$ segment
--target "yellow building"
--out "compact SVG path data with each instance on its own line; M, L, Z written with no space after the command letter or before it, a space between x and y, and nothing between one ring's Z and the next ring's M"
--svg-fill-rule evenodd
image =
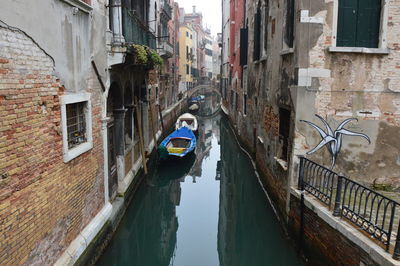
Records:
M179 90L184 91L193 88L193 79L192 68L193 58L195 55L193 38L194 36L193 30L190 25L184 25L180 27L179 36L179 71L180 77Z

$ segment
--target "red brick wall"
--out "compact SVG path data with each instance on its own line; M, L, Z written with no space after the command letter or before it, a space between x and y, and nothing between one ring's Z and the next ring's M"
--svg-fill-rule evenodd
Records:
M31 39L21 32L11 29L0 27L0 42L3 46L0 50L0 260L2 265L31 264L36 263L40 265L51 264L58 258L70 243L97 213L104 204L103 171L103 158L101 136L101 116L100 95L94 87L87 89L92 93L93 129L93 149L66 164L63 162L62 153L61 119L60 110L60 95L64 94L64 89L54 74L53 60L39 48Z
M304 210L304 243L303 248L310 265L363 265L359 263L361 262L365 265L375 265L377 264L370 260L369 255L359 247L345 237L338 231L332 227L318 216L314 211L309 209L305 205ZM299 240L300 220L301 215L300 208L300 200L291 194L290 202L289 225L293 239Z

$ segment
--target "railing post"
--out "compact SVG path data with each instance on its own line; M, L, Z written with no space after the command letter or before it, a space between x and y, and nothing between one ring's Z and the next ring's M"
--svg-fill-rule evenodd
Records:
M300 162L299 171L298 186L298 190L304 190L304 184L303 186L304 176L304 158L305 160L304 156L299 156Z
M338 176L337 184L337 188L335 200L333 216L341 216L340 206L341 204L341 196L342 190L343 176Z
M400 260L400 221L399 224L398 231L397 233L395 245L393 256L393 259L398 260Z

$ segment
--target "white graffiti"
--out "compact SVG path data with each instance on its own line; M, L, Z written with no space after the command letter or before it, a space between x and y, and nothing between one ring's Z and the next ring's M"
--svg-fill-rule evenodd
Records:
M335 165L338 154L339 154L342 146L342 142L343 135L352 136L357 136L365 138L371 144L370 138L366 135L361 133L354 132L344 128L345 125L352 121L358 121L358 118L350 118L345 120L337 127L335 131L333 131L327 122L320 116L316 114L315 116L321 120L325 126L327 131L326 132L322 129L313 123L308 121L303 120L299 120L306 123L318 131L322 139L320 143L315 147L311 150L306 153L308 154L312 154L320 149L324 146L326 146L331 155L332 164L331 165L331 170Z

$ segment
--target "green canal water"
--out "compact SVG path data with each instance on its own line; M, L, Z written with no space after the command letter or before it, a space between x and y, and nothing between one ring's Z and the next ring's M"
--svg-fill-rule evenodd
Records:
M114 236L97 265L180 266L248 266L279 265L302 265L301 261L285 236L263 190L256 177L250 160L240 149L224 117L218 116L211 118L201 118L196 154L183 160L156 167L151 172L139 188Z

